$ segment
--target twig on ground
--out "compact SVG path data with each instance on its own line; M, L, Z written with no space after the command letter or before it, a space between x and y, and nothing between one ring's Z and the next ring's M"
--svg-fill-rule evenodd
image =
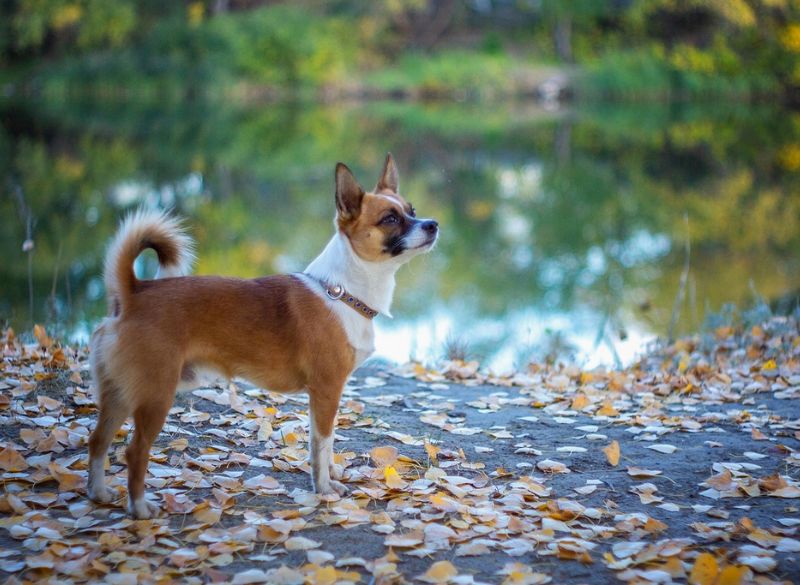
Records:
M684 221L686 228L685 251L684 266L681 275L678 288L672 310L668 334L668 342L672 343L675 339L674 335L678 320L680 316L681 306L685 298L686 288L690 271L690 260L691 248L688 213L684 213Z

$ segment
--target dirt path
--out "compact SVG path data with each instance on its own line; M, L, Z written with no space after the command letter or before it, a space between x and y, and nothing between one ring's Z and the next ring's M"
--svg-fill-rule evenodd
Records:
M414 379L367 367L356 372L344 397L335 447L351 493L342 499L323 501L311 493L306 464L306 397L280 396L256 389L207 389L180 396L151 456L150 493L171 512L153 521L131 522L124 513L124 436L114 445L109 473L121 496L119 506L97 507L85 501L85 439L96 415L85 390L83 355L65 357L66 368L54 379L35 381L51 354L6 361L1 384L0 455L4 488L0 505L0 567L12 582L57 576L65 580L98 579L121 583L171 578L176 580L303 583L414 581L440 583L605 583L620 580L638 583L686 582L690 575L699 583L800 582L800 482L800 382L795 331L776 364L764 349L758 371L740 364L725 371L704 371L701 353L690 353L682 375L666 371L594 372L554 368L496 381L510 386L491 385L467 365L451 365L448 376L467 378L460 383L443 380L445 374L416 368ZM613 441L619 445L619 462L613 464Z

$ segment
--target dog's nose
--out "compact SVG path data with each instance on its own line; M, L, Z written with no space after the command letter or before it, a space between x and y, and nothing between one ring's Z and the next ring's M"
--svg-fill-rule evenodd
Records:
M427 220L423 222L422 227L423 231L424 230L432 233L437 231L438 227L438 222L434 220Z

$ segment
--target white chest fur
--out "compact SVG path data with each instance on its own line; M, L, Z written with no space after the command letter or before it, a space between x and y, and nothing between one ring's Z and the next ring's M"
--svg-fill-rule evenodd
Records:
M339 319L346 332L349 341L356 353L356 368L374 352L374 326L372 320L364 317L342 301L329 299L319 280L325 282L332 286L340 285L367 305L385 315L390 316L390 306L395 284L395 273L399 267L399 262L370 262L359 258L352 248L347 238L340 233L336 233L319 256L307 267L302 276L308 287L323 299Z
M347 335L348 341L355 351L356 362L354 368L362 364L374 351L374 326L371 320L362 316L344 302L330 299L320 283L306 274L302 273L298 275L312 291L324 301L338 318Z

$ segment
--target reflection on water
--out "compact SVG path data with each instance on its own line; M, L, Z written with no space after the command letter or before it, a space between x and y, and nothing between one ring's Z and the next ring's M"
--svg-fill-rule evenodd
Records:
M30 105L0 104L0 173L2 180L0 251L0 318L23 330L34 321L55 324L60 333L83 340L104 308L99 266L104 247L123 211L138 205L173 207L187 217L200 247L197 272L246 276L300 270L322 247L332 231L334 162L346 161L369 186L387 149L400 162L402 191L423 215L436 217L442 226L441 243L431 255L415 260L401 272L393 319L379 318L379 354L397 361L440 358L447 347L466 351L500 369L532 359L569 356L588 364L631 360L646 340L668 332L689 243L689 270L677 322L677 333L698 329L706 314L727 303L748 304L756 294L773 303L796 300L800 279L800 116L785 111L754 108L712 110L687 106L581 108L553 115L521 104L466 105L386 103L329 106L298 104L240 107L215 105L83 104L51 102Z

